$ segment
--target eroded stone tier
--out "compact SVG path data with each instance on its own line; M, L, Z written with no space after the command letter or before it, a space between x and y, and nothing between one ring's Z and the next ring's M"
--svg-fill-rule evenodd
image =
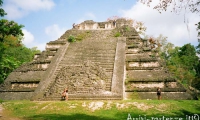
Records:
M193 98L182 85L177 82L171 74L167 71L163 62L159 57L158 55L158 51L156 49L152 49L150 48L147 40L144 40L134 34L129 33L128 36L125 32L127 38L126 39L126 70L125 91L125 99L157 99L157 95L156 92L157 88L161 88L162 92L162 95L163 99L193 99Z

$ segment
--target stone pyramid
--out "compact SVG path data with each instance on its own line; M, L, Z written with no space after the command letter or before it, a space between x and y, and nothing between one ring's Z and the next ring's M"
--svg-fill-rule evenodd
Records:
M80 24L74 25L72 29L66 31L59 39L50 42L46 44L46 50L39 54L36 54L33 61L23 65L11 73L5 81L0 87L0 99L9 100L20 100L24 99L33 100L60 100L63 89L67 87L69 91L69 99L99 99L103 100L105 99L109 100L120 99L156 99L156 88L160 87L163 93L162 95L164 99L193 99L192 95L180 84L172 77L162 64L156 52L150 49L146 40L141 39L129 20L123 19L119 19L115 21L112 20L104 22L95 22L91 20L87 20ZM67 42L70 36L75 38L77 42Z

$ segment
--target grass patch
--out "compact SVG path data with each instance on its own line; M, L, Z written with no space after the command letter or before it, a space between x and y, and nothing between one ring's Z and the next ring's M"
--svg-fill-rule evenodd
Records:
M130 27L128 26L124 29L126 29L126 31L130 31Z
M169 100L160 100L162 101L154 100L138 100L116 101L91 101L48 101L44 102L38 101L39 102L33 101L12 101L2 102L5 109L10 111L13 115L26 120L88 120L92 119L97 120L127 120L127 118L131 116L133 118L146 116L146 118L157 117L163 117L161 116L170 117L181 117L185 120L186 115L190 115L199 114L200 116L200 101L190 100L181 100L177 101Z
M122 35L120 34L122 33L118 32L116 33L115 33L114 37L120 37Z
M91 35L90 31L86 31L86 32L79 34L76 36L76 40L79 41L83 41L81 40L85 39Z
M0 99L0 103L1 105L4 101L5 100Z

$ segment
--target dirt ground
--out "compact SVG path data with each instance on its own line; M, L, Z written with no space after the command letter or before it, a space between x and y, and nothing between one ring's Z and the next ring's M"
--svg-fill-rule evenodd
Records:
M23 120L15 117L11 116L10 116L9 112L4 109L1 103L0 106L0 120Z

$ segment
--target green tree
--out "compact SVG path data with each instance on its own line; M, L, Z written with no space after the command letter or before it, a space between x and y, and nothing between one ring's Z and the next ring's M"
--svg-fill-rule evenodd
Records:
M35 53L39 52L36 47L31 49L27 48L22 44L23 35L22 29L24 26L17 23L13 21L11 21L4 19L0 19L0 83L2 83L6 78L10 72L11 72L22 64L28 62L32 60ZM0 0L0 16L3 17L7 14L6 13L1 7L3 3L3 0Z
M188 85L190 86L192 81L196 78L196 75L197 73L195 69L197 67L198 63L198 56L197 58L195 48L194 46L190 44L187 44L181 47L176 47L169 52L167 58L167 65L170 71L174 74L176 78L182 82L183 84Z
M1 8L3 4L3 0L0 0L0 15L2 18L5 14L6 15L8 14Z
M5 19L1 19L0 22L0 42L4 42L5 38L11 36L17 37L21 35L22 36L24 35L22 31L23 26L24 27L23 25L19 25L13 21L9 21Z
M21 28L25 27L22 25L18 25L16 22L7 20L5 19L1 19L0 22L0 63L2 60L2 56L6 48L5 43L7 39L11 37L20 38L19 36L23 36L24 35L21 29ZM1 8L0 9L0 15L2 18L5 14L6 15L5 11ZM4 1L0 0L0 7L2 6L3 2ZM18 43L19 42L20 44L21 40L22 39L16 39Z
M37 50L37 47L31 48L31 49L24 46L25 45L21 45L19 46L15 46L9 47L5 50L2 58L2 62L0 62L0 83L2 83L12 71L21 65L27 62L28 62L32 61L35 54L41 51Z

